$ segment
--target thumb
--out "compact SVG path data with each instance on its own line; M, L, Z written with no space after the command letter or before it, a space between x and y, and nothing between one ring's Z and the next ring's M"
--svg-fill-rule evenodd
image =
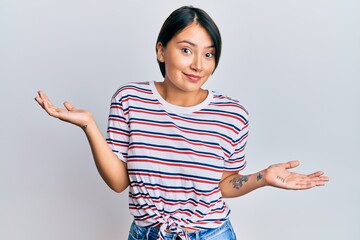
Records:
M72 104L66 101L67 102L63 102L65 103L63 104L68 111L71 111L76 109Z
M287 162L285 168L287 169L294 168L300 165L300 162L298 160L294 160L294 161Z

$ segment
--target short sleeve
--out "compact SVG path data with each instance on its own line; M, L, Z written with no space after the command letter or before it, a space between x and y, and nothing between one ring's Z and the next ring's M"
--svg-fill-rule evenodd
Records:
M248 123L246 120L246 123L236 136L236 137L233 144L234 144L233 149L229 158L229 159L225 160L224 169L224 171L240 171L244 169L246 167L245 150L247 142L248 132Z
M110 110L108 120L107 137L106 142L107 140L108 145L121 161L126 162L127 160L127 155L129 143L129 126L127 118L125 116L123 107L121 102L121 98L117 96L113 96L111 100Z

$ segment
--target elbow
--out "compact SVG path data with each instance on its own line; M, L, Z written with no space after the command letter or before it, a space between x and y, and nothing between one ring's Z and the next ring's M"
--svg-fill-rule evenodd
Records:
M123 185L125 186L109 186L114 192L119 193L120 193L127 189L127 185Z
M114 192L119 193L123 192L129 186L130 182L130 181L127 175L125 176L127 177L121 177L111 178L107 176L103 175L101 175L104 181L110 189L112 189Z
M117 193L120 193L124 191L126 189L122 189L112 188L113 191Z
M114 192L119 193L124 192L122 191L126 190L129 185L129 179L125 179L125 180L117 182L111 182L113 183L107 182L107 184Z
M237 196L233 196L235 195L229 191L228 191L224 189L221 189L220 187L221 195L222 193L222 198L233 198Z

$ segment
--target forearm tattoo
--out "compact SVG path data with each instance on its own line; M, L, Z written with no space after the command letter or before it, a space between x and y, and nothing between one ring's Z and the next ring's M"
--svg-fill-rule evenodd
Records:
M248 181L248 176L244 175L245 176L238 176L234 178L231 181L230 179L230 183L232 183L233 188L235 188L239 190L243 185L243 183Z
M263 177L263 176L260 172L257 176L257 181L260 181Z

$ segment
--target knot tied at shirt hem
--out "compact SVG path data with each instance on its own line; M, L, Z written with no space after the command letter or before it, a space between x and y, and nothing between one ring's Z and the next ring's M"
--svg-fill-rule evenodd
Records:
M171 233L175 234L182 240L190 240L189 236L188 235L178 224L176 220L170 217L169 216L163 223L162 221L160 222L161 226L160 227L158 236L158 240L164 240L167 233Z

